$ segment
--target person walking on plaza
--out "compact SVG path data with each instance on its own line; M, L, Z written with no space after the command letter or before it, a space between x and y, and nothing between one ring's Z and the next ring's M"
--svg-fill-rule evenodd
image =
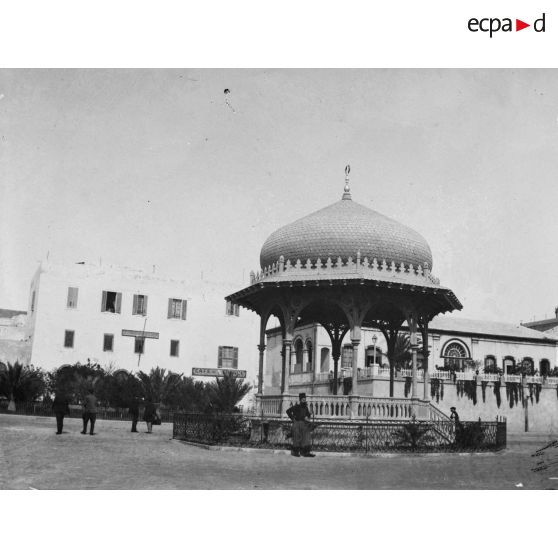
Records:
M94 436L94 429L96 418L97 404L97 400L94 394L93 388L89 388L88 393L85 398L83 402L83 412L82 416L83 420L83 429L80 434L87 434L87 427L89 421L90 423L90 430L89 434Z
M55 396L52 406L52 410L56 416L57 430L56 434L58 435L63 433L63 426L64 416L70 414L68 398L65 393L59 391Z
M459 416L456 410L456 407L451 407L450 410L450 420L454 421L455 425L457 426L460 422Z
M450 407L450 419L454 424L455 443L459 445L462 441L462 436L463 428L458 414L455 407Z
M147 433L152 433L152 428L153 424L160 424L156 406L151 400L148 400L145 405L145 407L143 419L146 423L147 427Z
M291 455L298 457L316 457L310 452L311 444L311 421L310 423L311 414L308 408L305 393L299 393L299 403L289 408L286 412L289 418L293 422L292 429L292 446Z
M137 423L139 419L139 403L138 399L134 397L131 402L128 410L130 414L132 422L131 432L138 432L137 427Z

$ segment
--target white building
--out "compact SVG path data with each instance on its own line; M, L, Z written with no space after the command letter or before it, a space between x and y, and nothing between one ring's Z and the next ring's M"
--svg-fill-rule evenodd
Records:
M227 307L224 297L231 287L238 287L234 282L205 280L190 282L167 279L152 273L114 266L85 264L59 265L46 263L40 265L31 282L26 328L29 345L28 362L48 370L64 365L90 360L106 368L148 371L155 366L190 375L193 367L220 368L235 368L247 371L247 381L252 382L256 375L258 353L253 341L257 327L254 316L235 307Z
M0 309L0 362L29 362L30 354L30 345L28 337L27 323L27 319L25 311L21 311L4 309Z
M558 363L558 340L554 336L519 325L468 319L442 315L434 318L429 327L429 371L450 368L464 370L467 363L479 370L499 369L507 375L511 375L518 366L545 375L552 371ZM295 329L293 340L292 363L289 385L303 386L310 390L323 385L327 391L331 372L334 368L331 341L324 327L314 324ZM359 353L357 367L362 370L363 377L362 392L366 394L368 385L365 371L375 363L384 368L389 365L386 340L380 331L368 328L362 328L362 349ZM267 355L264 385L267 393L279 393L282 363L281 351L282 347L281 329L277 327L267 330ZM352 348L348 334L346 335L338 362L340 377L346 371L349 376L352 365ZM401 333L407 333L404 326Z

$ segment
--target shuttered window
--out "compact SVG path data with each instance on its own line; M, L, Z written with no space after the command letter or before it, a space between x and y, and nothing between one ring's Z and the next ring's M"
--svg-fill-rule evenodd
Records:
M102 312L117 313L121 313L122 293L118 292L110 291L103 291L102 296L102 305L101 310Z
M107 352L111 352L113 351L114 341L114 335L112 334L104 334L103 345L103 351Z
M187 312L187 301L182 299L178 299L170 298L168 301L168 310L167 319L177 319L186 320Z
M72 330L65 330L64 341L64 347L67 348L73 348L74 344L74 333L76 333Z
M135 339L134 348L134 352L137 354L143 354L144 352L145 339L141 337L136 337Z
M137 294L133 296L133 306L132 315L140 315L145 316L147 313L147 301L148 297L145 295Z
M179 355L179 340L171 340L170 343L170 356L173 357L178 357Z
M218 350L218 368L227 368L238 369L238 348L229 346L220 346Z
M235 304L230 301L226 301L226 315L231 316L239 316L239 305Z
M77 308L78 298L78 288L76 287L68 287L67 300L67 308Z

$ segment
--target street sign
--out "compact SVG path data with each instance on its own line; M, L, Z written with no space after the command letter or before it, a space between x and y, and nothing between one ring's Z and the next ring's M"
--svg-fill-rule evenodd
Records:
M246 378L247 370L242 370L223 368L202 368L192 367L192 375L195 376L220 377L223 377L226 373L233 377L238 378Z
M129 330L123 329L122 332L122 336L140 337L147 338L155 339L159 339L159 333L157 332L153 332L137 330Z

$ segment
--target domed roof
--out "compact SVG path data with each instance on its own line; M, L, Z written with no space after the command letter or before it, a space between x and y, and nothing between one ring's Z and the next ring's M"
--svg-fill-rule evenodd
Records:
M400 264L424 267L426 262L432 270L432 253L425 239L417 232L402 224L360 204L353 202L347 188L341 200L281 228L270 235L263 245L260 256L261 269L278 262L280 255L294 264L298 258L304 263L308 258L313 262L319 258L324 262L329 256L333 261L340 257L345 261L351 256L354 261L359 250L361 257Z

